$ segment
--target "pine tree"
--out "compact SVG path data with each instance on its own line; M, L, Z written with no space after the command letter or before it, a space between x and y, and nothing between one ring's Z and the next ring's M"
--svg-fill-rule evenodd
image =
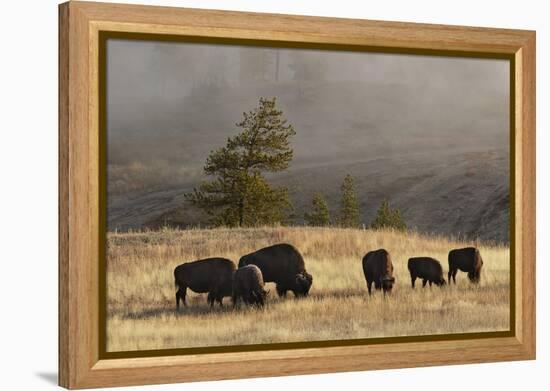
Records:
M330 216L327 203L325 199L321 193L315 193L312 199L312 209L311 213L305 213L304 218L307 224L311 226L328 226L330 223Z
M359 208L355 191L355 187L354 178L349 174L347 174L341 186L342 197L341 200L341 209L340 213L339 224L343 227L356 227L360 226L360 215Z
M406 230L407 226L403 220L399 209L391 209L390 205L388 200L383 200L377 212L375 219L372 221L371 226L372 229L378 229L389 228L402 231Z
M282 171L288 167L293 157L293 150L290 144L290 138L296 134L292 125L288 124L281 111L276 108L276 98L268 99L260 97L259 106L243 115L243 120L235 125L243 130L234 137L229 137L225 146L211 152L207 159L204 169L205 174L214 179L202 183L190 193L186 194L186 199L204 210L212 216L212 222L217 225L242 226L270 225L283 222L292 208L286 187L275 187L270 185L261 173Z

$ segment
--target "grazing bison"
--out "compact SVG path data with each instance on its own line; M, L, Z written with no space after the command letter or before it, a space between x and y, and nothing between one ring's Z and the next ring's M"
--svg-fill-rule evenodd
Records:
M239 261L239 268L251 264L258 266L262 273L265 282L272 282L276 283L276 289L279 296L286 296L287 291L292 291L296 297L307 296L312 284L312 276L306 272L303 258L296 248L289 244L283 243L267 247L241 257Z
M460 270L467 273L469 280L473 283L478 283L480 280L480 274L483 263L479 250L474 247L468 247L466 248L450 250L448 257L449 268L448 277L449 285L451 282L451 276L454 283L456 284L456 275L458 270Z
M263 306L268 292L264 290L264 282L261 270L255 265L247 265L242 267L241 267L234 273L233 284L233 291L232 296L233 306L236 306L239 299L241 298L246 304Z
M363 271L367 284L369 295L371 294L372 284L374 281L375 289L379 290L382 289L385 296L386 292L391 292L395 279L393 276L393 267L390 255L385 249L381 249L369 252L363 257L362 261Z
M428 281L430 286L434 283L439 286L445 285L446 281L443 277L443 271L440 262L435 259L428 257L413 257L408 260L408 268L411 278L412 288L414 288L416 278L422 279L422 286L425 287Z
M235 264L231 260L223 258L209 258L187 263L177 266L174 271L175 284L178 289L176 293L176 305L178 310L181 298L185 307L186 305L186 290L188 288L197 293L208 293L207 301L212 307L215 300L222 306L223 297L232 295L232 278L236 268Z

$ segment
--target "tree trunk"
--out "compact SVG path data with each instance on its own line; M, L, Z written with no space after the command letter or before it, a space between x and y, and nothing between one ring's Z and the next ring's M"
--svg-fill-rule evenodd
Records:
M243 227L244 221L244 197L241 197L240 201L239 202L239 227Z

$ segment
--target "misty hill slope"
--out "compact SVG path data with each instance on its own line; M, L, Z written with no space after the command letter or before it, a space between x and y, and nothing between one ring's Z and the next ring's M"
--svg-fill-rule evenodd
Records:
M332 217L336 217L339 207L340 185L347 172L356 178L356 189L364 224L369 226L383 198L388 198L392 206L400 209L408 226L422 232L508 243L509 239L509 167L508 150L476 151L452 151L427 153L393 154L390 159L382 157L350 161L327 161L323 163L293 166L287 172L273 175L269 179L273 184L288 186L295 209L295 220L297 224L302 224L304 212L308 211L313 193L322 192L327 199ZM183 194L191 190L194 184L158 189L145 192L131 192L108 198L108 230L122 230L152 228L168 225L185 227L200 224L204 225L205 214L184 202Z
M108 133L109 194L156 187L186 186L199 180L207 156L211 151L224 145L229 137L242 131L235 124L242 120L242 113L257 106L259 97L277 97L277 105L297 131L291 142L294 152L293 164L297 167L330 161L366 160L423 151L446 150L473 148L504 148L508 143L506 114L494 109L495 104L491 94L476 89L461 97L439 93L429 97L401 83L365 82L293 82L284 83L246 84L233 88L199 89L191 95L177 100L159 98L143 107L134 107L130 113L115 107L110 111L130 121L119 128L110 126ZM506 110L505 102L496 106Z

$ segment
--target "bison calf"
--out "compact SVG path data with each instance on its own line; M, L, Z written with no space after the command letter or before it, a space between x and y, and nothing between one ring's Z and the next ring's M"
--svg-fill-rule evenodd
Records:
M465 248L451 250L448 255L449 270L448 277L449 285L451 282L451 278L456 285L456 275L458 270L466 272L469 279L472 283L478 283L480 280L480 275L483 262L479 250L474 247L469 247Z
M239 267L251 264L258 266L262 273L265 282L272 282L276 283L276 289L279 296L286 296L287 291L292 291L296 297L307 296L312 284L312 275L306 272L304 260L302 256L296 248L289 244L283 243L267 247L241 257L239 261Z
M428 281L430 286L434 283L439 286L443 286L446 282L443 276L443 271L440 262L435 259L428 257L413 257L408 260L408 268L411 278L412 288L414 288L416 278L422 279L422 286L425 287Z
M208 293L207 301L212 307L215 300L222 306L223 297L232 295L232 282L233 274L236 269L235 263L228 259L222 258L209 258L187 263L177 266L174 271L175 284L178 289L176 293L176 306L179 310L179 303L181 298L185 307L186 303L186 290L188 288L197 293Z
M242 299L246 304L263 306L268 292L264 290L264 282L261 270L255 265L247 265L242 267L241 267L234 273L232 295L233 306L236 306L239 299Z
M395 279L393 276L393 266L390 255L385 249L380 249L369 252L363 257L362 262L363 270L367 285L369 294L370 296L373 282L376 290L383 289L384 295L392 290Z

